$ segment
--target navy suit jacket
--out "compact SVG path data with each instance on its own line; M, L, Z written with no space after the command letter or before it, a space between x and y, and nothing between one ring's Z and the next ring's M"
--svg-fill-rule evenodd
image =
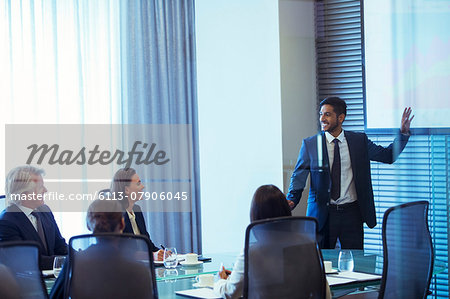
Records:
M38 208L41 213L41 220L46 240L47 250L45 248L36 230L26 215L14 204L12 204L2 211L0 215L0 241L18 241L23 240L30 241L34 241L38 243L40 247L41 259L41 269L53 269L53 259L55 255L67 255L67 245L64 238L61 235L51 210L45 205Z
M144 217L142 213L141 207L137 205L133 205L133 211L135 215L135 220L141 235L146 236L150 241L151 251L154 252L158 251L159 249L160 248L156 247L150 238L149 234L146 228L145 221ZM134 234L129 217L127 212L125 210L124 214L125 226L123 233L127 233Z
M306 181L309 174L311 175L310 186L307 209L307 216L318 218L319 226L319 230L323 228L328 216L328 207L330 200L331 182L329 162L325 135L324 133L304 139L302 145L296 166L292 175L287 199L293 201L296 205L300 201L301 195L305 187ZM370 161L377 161L392 164L405 147L410 136L401 134L387 147L383 147L375 144L369 139L365 133L359 133L343 130L348 144L350 157L357 197L357 201L359 205L362 219L370 228L376 226L376 217L370 169ZM318 150L321 146L321 155L318 155Z

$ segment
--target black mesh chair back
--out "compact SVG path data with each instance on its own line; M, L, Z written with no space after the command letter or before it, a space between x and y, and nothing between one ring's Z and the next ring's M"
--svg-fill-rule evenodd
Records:
M39 266L39 246L37 243L25 241L16 241L12 242L4 242L0 243L0 298L8 299L19 298L48 298L47 292Z
M86 299L91 298L157 298L157 292L152 252L147 238L141 236L124 234L91 234L72 237L69 242L69 265L68 274L66 278L65 297ZM146 251L138 251L135 244L139 242L139 248L146 248Z
M383 243L383 274L380 289L379 298L413 299L426 298L432 275L434 256L431 236L429 230L427 218L429 202L425 201L417 201L404 204L390 208L384 214L382 231Z
M326 286L322 258L316 239L317 223L316 219L308 217L280 217L254 222L249 225L246 230L245 249L244 298L325 298Z

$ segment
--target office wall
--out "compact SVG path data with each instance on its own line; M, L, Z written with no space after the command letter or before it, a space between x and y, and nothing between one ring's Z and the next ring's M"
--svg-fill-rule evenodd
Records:
M249 208L252 195L258 186L270 183L282 187L282 152L279 33L278 12L278 1L270 0L196 0L196 23L199 137L200 155L200 170L203 253L224 252L238 252L243 245L245 229L249 222Z
M284 179L284 191L287 192L291 175L297 159L302 140L317 133L318 127L318 122L316 98L316 77L314 23L314 0L279 0L281 71L282 122ZM307 188L300 203L293 212L296 215L306 215L306 208Z

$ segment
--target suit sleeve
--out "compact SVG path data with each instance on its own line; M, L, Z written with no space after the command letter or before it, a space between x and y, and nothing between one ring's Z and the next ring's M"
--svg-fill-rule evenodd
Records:
M7 220L0 220L0 241L21 241L25 240L17 226L13 223ZM52 269L54 256L50 256L41 254L40 257L40 269ZM65 253L61 253L61 255L67 255L67 246L65 249Z
M51 217L55 226L55 245L54 249L55 255L67 255L68 253L68 249L67 244L65 240L62 236L54 218L53 214L51 212Z
M21 235L19 230L15 224L7 220L0 220L0 241L20 241L24 239Z
M53 263L55 256L66 255L68 254L68 248L64 238L62 236L55 220L52 212L48 209L48 211L46 211L46 214L49 219L50 223L54 228L54 236L53 255L41 255L41 268L46 269L52 269L53 267Z
M310 172L310 160L309 156L308 149L304 140L303 140L299 155L293 174L292 173L288 194L286 199L291 200L297 205L301 198L302 193L305 187L307 178Z
M142 211L141 207L137 205L135 205L135 214L140 216L136 216L139 217L140 217L142 222L143 227L140 228L141 232L141 234L143 233L142 230L145 230L145 232L143 235L147 237L150 242L150 248L152 252L155 252L159 250L160 248L157 247L152 241L149 234L148 229L147 231L145 220Z
M148 239L150 243L150 248L152 252L155 252L160 250L160 248L159 248L155 245L151 239L149 234L147 230L145 235Z
M156 247L150 238L148 238L150 242L151 251L154 252L158 251L161 249L157 247Z
M373 161L377 161L379 162L391 164L395 162L398 157L405 147L409 139L409 136L399 133L395 139L393 143L392 143L387 147L380 146L375 144L369 139L365 136L368 148L369 159Z
M53 252L57 255L67 255L68 253L68 249L67 244L65 240L62 236L53 214L51 210L47 205L44 205L39 208L40 212L45 212L45 215L47 215L49 220L48 220L50 224L54 227L54 234L55 232L54 239L54 243Z

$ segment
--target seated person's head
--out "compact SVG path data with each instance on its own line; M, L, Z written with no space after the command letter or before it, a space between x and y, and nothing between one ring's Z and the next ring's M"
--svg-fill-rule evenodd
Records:
M9 172L6 178L5 191L7 200L30 208L34 209L44 204L43 196L47 191L44 185L43 178L44 171L45 170L28 165L20 166L13 169Z
M149 266L137 261L135 257L136 250L131 249L135 240L127 238L107 237L97 237L95 244L91 243L90 246L81 251L75 251L74 256L76 265L72 271L70 293L70 298L154 298L151 294L152 288L152 284L150 270ZM122 233L124 226L123 213L123 209L118 200L103 200L97 199L89 206L86 217L88 229L95 233Z
M112 200L101 200L97 199L90 205L87 212L86 219L88 229L94 233L122 233L125 226L123 215L123 210L121 205L118 201Z
M285 196L276 186L272 185L263 185L258 188L255 192L252 200L250 212L250 218L252 222L269 218L281 217L286 216L291 216L291 210L288 204Z
M142 193L140 193L144 187L140 180L140 178L135 169L131 168L120 168L115 174L112 181L110 189L111 193L117 199L121 199L120 202L122 204L124 209L127 209L130 203L130 201L139 200L142 198Z

